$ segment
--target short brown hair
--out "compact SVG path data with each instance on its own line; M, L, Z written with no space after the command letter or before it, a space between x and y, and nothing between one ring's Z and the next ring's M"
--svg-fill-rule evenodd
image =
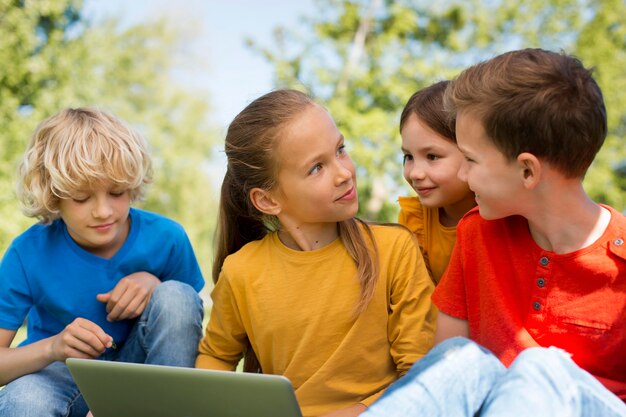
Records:
M592 76L592 70L585 68L580 60L570 55L538 49L525 49L505 53L466 69L451 83L444 98L444 106L453 116L467 111L480 119L487 135L498 149L510 160L515 159L520 153L527 152L544 159L569 178L583 177L603 143L607 133L606 111L601 90Z

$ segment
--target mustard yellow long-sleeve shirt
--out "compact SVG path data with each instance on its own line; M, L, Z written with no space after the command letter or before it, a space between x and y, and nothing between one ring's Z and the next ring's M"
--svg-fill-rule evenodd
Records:
M429 299L434 288L414 238L404 228L374 225L373 229L380 253L380 273L373 299L366 310L359 316L353 315L361 292L354 263L339 238L322 249L311 251L295 251L283 245L276 234L271 234L262 240L250 243L226 259L219 279L212 293L213 305L205 336L200 343L196 367L215 369L234 370L249 339L265 373L284 375L291 380L304 416L315 416L359 403L371 404L387 386L403 374L433 346L435 310Z
M398 219L398 223L403 225L413 232L418 239L426 265L435 283L439 282L450 260L451 253L456 240L456 226L448 227L441 225L439 218L439 212L438 208L427 208L422 205L417 197L399 197L398 201L400 208Z

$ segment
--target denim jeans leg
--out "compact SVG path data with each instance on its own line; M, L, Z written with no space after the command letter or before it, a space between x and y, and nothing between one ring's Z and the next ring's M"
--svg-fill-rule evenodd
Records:
M196 360L198 344L202 334L202 323L203 313L202 300L192 287L179 281L166 281L157 286L148 305L132 329L117 358L118 361L188 367L193 367Z
M38 372L22 376L6 385L4 389L0 390L0 417L83 417L88 413L88 408L73 379L66 365L60 362L55 362Z
M495 381L505 372L505 368L493 354L470 340L456 337L446 340L437 345L425 356L413 365L406 375L390 386L382 396L360 416L365 417L407 417L428 416L473 417L481 405Z
M561 417L626 417L626 406L620 399L607 389L593 376L576 365L567 353L557 348L530 348L522 352L511 365L505 376L496 384L486 400L480 417L512 415L513 410L516 417L556 416Z

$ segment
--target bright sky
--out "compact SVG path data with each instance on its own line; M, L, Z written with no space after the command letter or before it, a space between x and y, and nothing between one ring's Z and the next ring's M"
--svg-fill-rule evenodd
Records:
M213 110L211 117L224 131L234 116L255 98L269 91L272 87L272 68L262 56L246 47L244 41L247 36L266 46L272 45L271 35L274 28L278 25L296 29L300 24L300 16L314 12L313 0L91 0L87 0L84 5L87 16L96 19L104 15L120 16L125 24L148 21L164 16L177 27L189 27L198 32L191 47L202 62L191 78L195 88L208 91ZM183 72L188 72L196 63L181 63Z

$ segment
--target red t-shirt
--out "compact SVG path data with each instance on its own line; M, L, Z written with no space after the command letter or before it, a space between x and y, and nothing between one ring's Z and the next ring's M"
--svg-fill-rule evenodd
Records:
M507 367L523 349L536 346L557 346L572 354L572 358L579 366L592 374L621 399L626 399L626 217L612 208L605 206L611 213L611 220L603 236L590 246L568 254L557 254L541 249L530 236L527 219L518 215L496 220L483 220L476 207L462 219L457 228L457 241L447 270L433 295L433 301L445 314L469 321L470 338L490 349Z

